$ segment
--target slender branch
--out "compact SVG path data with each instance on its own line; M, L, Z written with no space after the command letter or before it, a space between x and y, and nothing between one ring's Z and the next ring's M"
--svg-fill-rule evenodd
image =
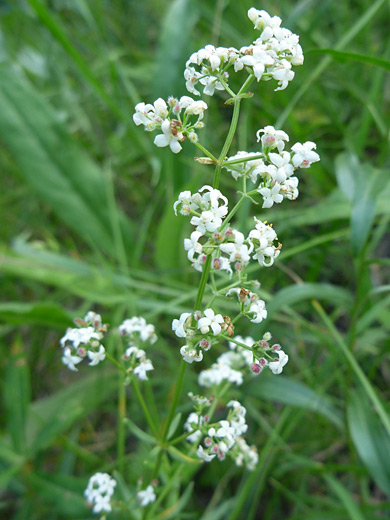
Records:
M197 142L192 143L199 149L216 164L218 161L218 159L208 150L201 144L201 143Z
M155 435L157 440L159 437L159 433L150 414L147 406L140 391L138 383L135 377L132 377L131 381L133 389L135 393L143 411L146 419L151 429Z

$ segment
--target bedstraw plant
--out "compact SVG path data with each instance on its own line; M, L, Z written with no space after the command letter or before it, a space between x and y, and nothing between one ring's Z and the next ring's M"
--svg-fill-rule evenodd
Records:
M186 64L184 78L188 94L211 96L219 94L225 97L225 104L232 107L230 127L219 154L209 150L202 142L201 134L208 104L189 96L160 98L152 103L137 103L133 117L134 123L149 132L156 132L153 144L175 154L180 153L183 146L192 146L202 154L194 159L203 165L208 179L210 167L214 172L212 182L203 184L195 193L182 190L172 208L177 218L187 218L193 230L184 241L184 250L192 267L200 273L197 295L192 307L173 320L171 329L177 344L177 378L173 395L167 395L168 409L156 414L153 392L144 392L144 382L153 378L154 369L161 369L153 358L152 345L158 345L158 328L138 315L125 319L122 324L106 325L98 313L91 311L83 318L75 319L76 328L68 329L61 341L63 363L72 371L80 370L84 359L91 367L108 361L123 374L123 385L131 385L149 428L148 432L143 431L129 418L120 417L138 439L152 447L145 457L144 472L133 476L139 484L126 483L122 477L123 457L118 463L117 472L98 472L91 476L84 494L93 511L103 518L109 513L121 512L124 518L144 519L163 518L171 508L176 515L185 507L191 493L191 482L196 480L195 472L205 464L221 464L226 458L250 472L256 468L260 446L251 445L245 407L234 397L235 388L246 379L259 377L267 369L275 375L281 374L290 357L274 339L270 331L251 337L245 334L246 322L259 324L268 318L266 306L258 294L261 282L249 278L246 267L256 261L262 268L270 268L278 258L282 245L272 224L261 219L261 208L269 208L286 200L293 201L298 197L299 175L319 159L314 142L289 144L291 138L282 130L267 126L256 131L257 145L253 151L239 151L229 156L236 135L241 103L249 103L263 81L274 81L276 90L286 89L294 77L293 67L303 65L303 55L298 36L281 26L281 19L251 7L247 14L258 35L252 43L239 49L207 45L191 55ZM246 199L253 202L252 228L247 234L235 226L236 216ZM230 208L228 198L219 189L222 174L231 176L237 183L238 201ZM198 387L184 397L181 392L186 370L194 370L198 363L201 368L198 377ZM191 412L184 420L177 412L178 403L186 399L191 402ZM104 346L109 333L121 344L117 356ZM234 92L229 81L235 74L242 86ZM234 301L235 311L223 312L226 300ZM213 363L212 351L222 352ZM179 482L178 500L173 504L172 497L177 495Z

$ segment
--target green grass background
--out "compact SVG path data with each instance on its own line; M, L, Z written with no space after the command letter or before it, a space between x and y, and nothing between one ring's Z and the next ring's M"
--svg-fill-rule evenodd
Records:
M389 296L389 225L390 212L389 135L390 5L384 0L259 2L224 0L0 0L0 285L0 361L2 396L0 412L0 518L18 520L92 518L81 496L90 475L97 470L115 471L118 379L108 367L84 368L75 376L61 364L58 340L73 318L93 307L114 327L126 317L142 315L155 324L160 339L150 353L156 368L151 382L159 397L158 408L163 410L177 371L178 345L169 329L172 318L193 306L199 274L191 272L181 242L190 231L187 221L173 215L172 204L181 189L195 189L212 181L212 170L193 161L194 151L187 142L180 156L155 148L150 135L134 125L131 117L135 103L184 93L183 66L190 53L209 43L240 47L257 37L245 13L251 6L282 16L284 26L299 34L306 60L287 89L274 94L272 82L256 85L254 98L243 103L238 136L231 150L256 150L255 131L270 123L288 132L292 142L316 141L322 161L300 174L300 199L260 213L257 207L246 205L238 218L237 227L248 232L253 213L273 222L284 247L277 264L271 269L250 268L251 276L261 281L270 316L266 326L291 357L282 377L262 376L232 393L248 407L249 441L259 446L260 464L253 474L246 473L229 463L206 465L197 473L188 468L196 486L167 518L297 520L390 518ZM206 100L210 106L201 139L213 152L219 152L229 124L231 109L217 96ZM133 488L143 469L148 448L126 430L126 463L123 477ZM128 389L128 415L147 429L132 394ZM224 174L220 188L234 200L235 181ZM190 367L185 390L197 391L195 370ZM238 332L257 335L266 329L243 327ZM170 500L173 507L181 494L177 485ZM180 410L186 415L190 406L183 399ZM222 300L220 310L229 312Z

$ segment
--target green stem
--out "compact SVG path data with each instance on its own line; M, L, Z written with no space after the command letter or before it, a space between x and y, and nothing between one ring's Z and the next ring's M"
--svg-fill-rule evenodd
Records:
M202 145L198 142L194 142L196 143L192 143L199 149L208 157L214 162L212 163L216 163L218 162L217 158Z
M121 371L121 372L126 373L126 371L125 367L121 365L118 361L106 351L106 358Z
M131 381L133 389L135 393L143 411L146 419L151 429L155 435L157 439L159 438L159 434L152 418L150 414L147 406L140 391L138 383L135 377L132 377Z
M179 373L177 378L175 392L174 397L172 401L169 413L168 418L165 424L162 436L162 442L165 443L166 441L170 425L174 417L175 412L176 408L180 395L187 363L182 360Z
M229 222L238 210L243 203L246 197L244 194L232 209L226 217L225 220L224 220L219 232L223 232Z
M214 180L213 184L213 188L218 188L220 180L220 176L222 168L222 164L225 159L228 152L232 143L236 130L238 122L239 114L240 110L241 98L235 95L234 102L234 106L232 118L228 134L225 141L224 145L218 159L218 163L215 170Z
M203 297L208 278L210 270L211 264L211 259L212 261L211 255L208 255L203 269L196 300L194 309L196 310L200 310L201 304Z
M121 372L119 375L118 402L118 428L117 447L118 469L119 473L123 475L124 471L125 463L125 447L126 433L125 428L126 408L126 394L125 377L125 373Z

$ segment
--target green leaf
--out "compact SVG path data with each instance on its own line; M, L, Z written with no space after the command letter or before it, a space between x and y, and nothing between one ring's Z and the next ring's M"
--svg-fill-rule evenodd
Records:
M149 444L156 444L156 439L142 430L132 421L128 418L124 418L124 422L132 433L138 438L143 441Z
M18 339L12 346L9 360L5 370L3 393L7 424L12 440L15 451L23 454L26 450L26 429L27 411L30 400L30 381L28 363L24 349Z
M166 97L170 95L176 96L180 93L177 92L178 85L184 85L183 80L183 72L185 63L191 53L190 46L193 42L193 29L199 17L199 8L196 2L189 0L174 0L170 5L163 21L156 61L156 65L154 93L155 97Z
M357 158L353 154L343 153L336 158L336 175L340 188L352 204L351 221L351 241L354 252L359 253L362 249L367 239L374 219L376 206L376 197L379 192L378 177L380 172L367 165L360 164Z
M168 446L168 451L174 460L181 462L198 465L203 463L203 461L202 460L187 456L186 454L180 451L176 448L173 446Z
M352 520L365 520L365 517L354 499L349 491L338 481L330 474L324 474L323 477L327 482L339 499L344 506L349 518Z
M193 491L194 483L191 481L178 501L172 505L166 510L161 513L157 518L166 520L174 518L175 519L179 518L177 515L184 509L191 497Z
M167 437L168 440L171 439L178 427L181 420L182 414L183 413L178 413L174 418L172 421L170 426L169 429Z
M26 429L29 449L30 453L35 453L50 444L56 436L65 431L76 421L98 407L101 403L116 391L117 383L117 373L107 373L99 370L92 375L84 374L80 380L74 382L69 386L60 390L49 397L41 399L31 404L29 408ZM91 367L83 366L79 371L86 371Z
M305 409L319 414L326 418L336 427L341 430L343 429L343 421L341 412L331 404L331 402L302 383L294 381L284 376L276 376L265 373L249 383L246 387L246 393L256 397L289 405Z
M69 326L71 322L71 317L67 314L59 307L52 303L31 303L10 302L6 303L0 303L0 322L8 323L18 325L32 324L37 325L41 325L49 327L54 327L63 329Z
M109 203L107 182L103 173L79 147L73 140L46 100L23 78L4 63L0 68L0 109L2 116L0 120L0 139L10 152L27 182L64 222L96 248L102 249L112 256L115 246L111 225L113 219L108 209ZM126 230L125 239L130 243L129 229L131 225L118 210L118 216Z
M31 472L27 476L28 482L32 489L39 497L42 502L50 505L51 514L58 513L63 517L75 517L75 515L86 515L89 510L85 499L82 493L87 484L87 479L78 479L71 477L52 473L48 474Z
M349 306L352 302L352 298L349 292L345 289L330 284L322 283L303 283L281 289L267 304L267 310L270 316L284 307L292 306L302 301L314 299L324 300L339 305Z
M365 55L360 53L356 53L341 51L333 49L321 48L323 49L313 49L305 52L305 55L316 54L324 54L329 55L333 58L339 60L356 61L380 67L390 72L390 62L381 58L374 56Z
M357 451L360 457L371 476L378 486L390 497L390 468L388 460L390 449L390 439L384 430L376 415L372 410L364 393L355 389L350 394L347 409L347 416L348 424L352 440Z

